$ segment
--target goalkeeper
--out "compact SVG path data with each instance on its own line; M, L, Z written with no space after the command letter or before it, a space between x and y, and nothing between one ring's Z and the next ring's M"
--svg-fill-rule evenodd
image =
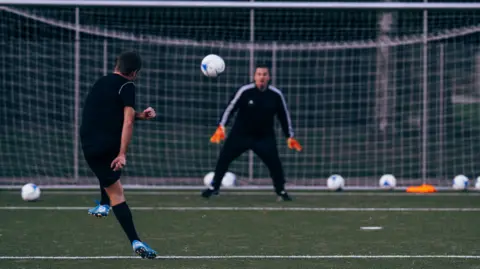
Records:
M203 197L208 198L213 195L218 195L222 179L227 171L230 164L238 157L247 150L250 149L262 160L267 167L272 178L275 191L278 196L285 201L290 201L291 198L285 190L285 179L282 165L280 160L275 137L274 124L274 118L277 116L281 124L282 129L287 139L287 143L289 148L299 151L303 148L294 137L293 130L290 117L284 97L281 91L270 84L270 73L268 65L257 65L255 70L254 79L254 83L244 85L235 92L223 113L216 131L210 140L213 143L220 143L220 141L225 139L225 128L231 115L238 110L237 117L230 133L221 151L216 165L214 177L210 187L202 192Z

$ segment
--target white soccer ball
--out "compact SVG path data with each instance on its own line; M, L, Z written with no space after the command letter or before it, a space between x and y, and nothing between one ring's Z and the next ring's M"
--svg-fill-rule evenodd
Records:
M28 183L23 186L21 192L21 196L24 201L33 201L37 200L40 196L41 192L39 187L32 183Z
M206 174L203 179L204 185L208 187L210 186L213 180L214 174L214 172L210 172Z
M210 77L216 77L222 73L225 69L225 63L223 59L219 56L214 54L210 54L210 55L205 56L201 63L201 70L205 76Z
M222 186L225 187L231 187L235 186L236 178L235 174L231 173L232 172L227 172L224 176L222 180Z
M333 175L331 175L327 180L327 188L334 191L342 190L343 189L345 185L345 181L343 177L339 175L335 174Z
M467 188L469 183L469 179L466 176L462 175L458 175L453 179L453 183L452 188L456 190L463 190Z
M396 187L396 179L393 175L389 174L385 174L380 178L379 183L380 187L386 189L392 189Z
M222 183L221 183L223 187L230 187L234 186L236 181L236 177L234 173L230 172L226 172L222 180ZM208 172L204 177L203 182L204 180L204 185L209 187L211 184L213 180L214 174L214 172Z
M478 177L477 177L475 185L475 189L480 190L480 176Z

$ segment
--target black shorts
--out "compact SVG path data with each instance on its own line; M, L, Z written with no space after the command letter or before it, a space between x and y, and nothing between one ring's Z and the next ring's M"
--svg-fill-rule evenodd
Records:
M120 179L121 174L121 170L115 171L111 168L111 164L113 160L117 157L119 151L109 151L101 153L90 154L84 150L84 156L88 165L91 169L98 179L101 186L105 188L113 184Z

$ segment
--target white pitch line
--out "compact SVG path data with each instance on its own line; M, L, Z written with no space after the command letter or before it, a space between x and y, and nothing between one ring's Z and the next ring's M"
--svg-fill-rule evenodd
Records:
M470 192L466 193L458 192L448 192L426 193L387 192L327 192L329 191L321 192L308 191L302 192L297 192L293 191L289 193L293 196L313 197L318 196L353 196L357 197L362 196L396 196L403 197L405 196L410 197L414 196L431 197L439 197L480 196L480 192ZM199 196L200 192L186 191L132 191L126 190L126 196L150 196L154 195L167 196L177 196L181 195L192 196ZM226 191L221 193L221 196L268 196L275 195L271 192L250 191ZM98 195L100 191L62 191L47 190L42 191L42 195ZM5 191L0 191L1 194L19 195L19 191L12 191L9 190Z
M474 255L222 255L217 256L157 256L157 259L214 259L480 259L480 256ZM132 259L142 259L137 256L0 256L0 260L109 260Z
M479 212L480 208L356 208L312 207L131 207L132 210L159 211L291 211L298 212L302 211L313 212ZM5 206L0 208L0 210L86 210L90 207L66 206Z
M307 192L309 191L301 192L295 192L293 191L289 193L293 196L315 197L318 196L353 196L357 197L362 196L395 196L402 197L406 196L410 197L414 196L429 197L439 197L480 196L480 192L471 192L467 193L455 192L419 193L395 192ZM127 191L125 192L127 196L132 196L136 195L145 196L157 195L162 196L177 196L181 195L190 196L199 196L201 192L183 191ZM42 195L98 195L100 191L53 191L48 190L42 191ZM249 191L240 192L242 191L234 192L230 191L226 191L221 193L222 196L268 196L275 195L271 192ZM19 195L19 191L0 191L1 194Z
M362 230L365 230L369 231L376 230L381 230L384 228L380 226L364 226L359 228Z

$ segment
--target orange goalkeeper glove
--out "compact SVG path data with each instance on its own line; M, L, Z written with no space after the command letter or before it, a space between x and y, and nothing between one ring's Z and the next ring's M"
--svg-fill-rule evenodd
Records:
M302 146L300 144L295 138L291 137L292 138L288 138L287 142L288 146L290 149L294 149L298 151L301 151L302 150Z
M225 139L225 128L223 126L219 125L216 130L215 132L210 139L211 144L212 143L216 143L217 144L221 142L221 141Z

